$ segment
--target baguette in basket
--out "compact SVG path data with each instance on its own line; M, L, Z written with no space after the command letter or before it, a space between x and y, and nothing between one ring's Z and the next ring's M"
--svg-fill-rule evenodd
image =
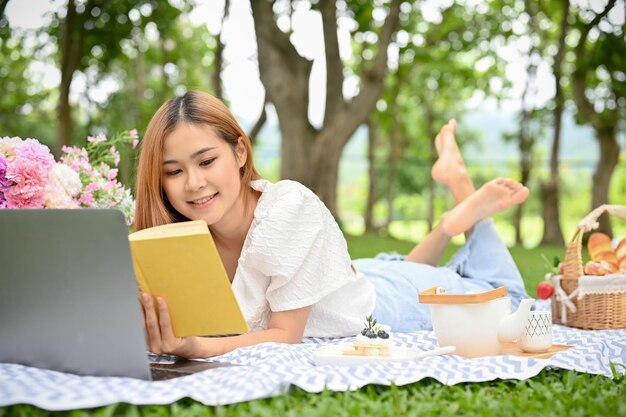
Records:
M618 271L623 274L626 274L626 238L623 238L618 244L616 250L615 249L618 262Z
M599 227L597 219L605 211L619 219L626 220L626 206L603 205L594 210L579 223L575 233L567 246L562 275L553 277L554 291L552 298L552 315L554 323L585 329L619 329L626 328L626 270L618 273L620 265L626 265L625 254L626 244L624 238L614 250L610 244L608 237L598 236L590 238L589 252L593 263L588 265L583 269L581 250L583 234ZM606 276L589 276L591 272L604 272ZM602 271L591 269L603 267ZM611 254L616 257L613 261Z
M586 264L584 271L586 275L604 275L618 272L619 268L619 263L617 255L609 236L603 233L597 233L597 232L590 235L587 245L589 256L591 260Z

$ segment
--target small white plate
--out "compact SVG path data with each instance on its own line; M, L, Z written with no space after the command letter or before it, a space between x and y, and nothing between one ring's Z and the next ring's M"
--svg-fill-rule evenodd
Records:
M324 365L333 365L354 366L369 363L386 362L390 361L397 362L409 361L426 357L446 354L454 352L456 348L453 346L448 346L426 350L415 348L391 347L389 356L368 356L352 355L346 352L354 352L353 345L329 345L321 347L313 352L314 363L319 366Z

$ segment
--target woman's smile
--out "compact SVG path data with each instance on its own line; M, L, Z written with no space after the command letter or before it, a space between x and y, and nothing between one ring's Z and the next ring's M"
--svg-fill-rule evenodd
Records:
M219 193L217 191L216 193L203 197L189 201L188 202L195 208L206 208L211 206L215 202L215 198L217 197Z

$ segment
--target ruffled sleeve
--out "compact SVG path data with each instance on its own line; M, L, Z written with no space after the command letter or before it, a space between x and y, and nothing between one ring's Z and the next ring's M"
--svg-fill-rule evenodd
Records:
M261 205L255 211L255 220L244 262L256 269L269 280L265 296L272 311L281 311L299 308L314 304L330 293L356 279L356 275L352 269L345 238L329 211L314 193L299 183L288 181L282 181L273 185L274 189L265 191L266 197Z

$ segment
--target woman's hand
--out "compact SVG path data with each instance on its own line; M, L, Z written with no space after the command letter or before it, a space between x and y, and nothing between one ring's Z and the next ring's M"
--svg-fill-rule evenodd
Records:
M203 337L178 337L174 335L168 308L163 298L157 297L158 318L152 297L146 293L142 293L142 305L144 313L146 334L146 341L149 351L158 354L171 354L186 358L206 358L227 353L237 348L266 342L297 343L301 342L304 331L312 306L278 312L272 312L269 323L268 329L236 336L229 336L209 338Z
M166 303L162 298L157 297L156 307L159 314L157 315L153 299L148 293L142 293L142 305L144 314L146 334L146 342L148 346L148 350L157 354L170 354L187 358L198 357L197 348L198 343L197 337L176 337L174 334L168 308Z

